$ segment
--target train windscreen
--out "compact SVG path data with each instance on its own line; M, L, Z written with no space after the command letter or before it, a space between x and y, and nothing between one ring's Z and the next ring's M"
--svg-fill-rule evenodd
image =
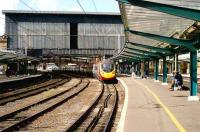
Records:
M114 64L110 63L103 63L101 66L103 71L106 72L112 72L114 69Z

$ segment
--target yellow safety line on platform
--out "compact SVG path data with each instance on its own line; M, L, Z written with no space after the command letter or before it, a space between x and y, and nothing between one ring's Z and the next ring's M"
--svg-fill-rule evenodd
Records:
M134 81L140 85L141 85L146 88L149 93L153 95L153 96L157 101L163 108L170 118L175 125L179 130L181 132L186 132L186 130L180 123L176 118L172 112L168 109L166 105L164 105L157 95L147 86L134 80Z

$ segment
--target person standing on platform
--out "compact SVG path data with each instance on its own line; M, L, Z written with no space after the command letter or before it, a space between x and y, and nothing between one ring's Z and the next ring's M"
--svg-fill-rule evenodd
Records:
M136 77L135 76L135 73L134 68L133 66L130 70L132 78Z
M170 90L174 90L175 78L175 76L176 72L174 70L171 77L171 86Z

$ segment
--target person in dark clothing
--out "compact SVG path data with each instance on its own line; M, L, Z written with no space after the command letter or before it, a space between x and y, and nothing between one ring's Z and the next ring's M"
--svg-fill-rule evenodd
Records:
M177 78L177 82L178 86L181 86L181 88L183 84L183 80L181 74L180 75L178 71L175 77L176 80Z
M175 72L177 73L175 74L173 82L171 87L173 88L176 87L180 86L182 90L183 80L181 73L180 75L179 72Z

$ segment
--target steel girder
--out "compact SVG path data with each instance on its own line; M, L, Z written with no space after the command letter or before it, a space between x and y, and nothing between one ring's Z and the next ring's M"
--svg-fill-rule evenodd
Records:
M134 34L148 38L163 42L169 43L171 45L181 46L186 47L193 51L194 51L198 50L194 47L195 46L193 45L198 43L198 41L194 40L177 39L175 38L163 36L154 34L148 33L137 31L132 30L128 29L125 29L125 32L129 32L133 34Z
M123 52L134 55L145 57L158 58L157 56L153 56L149 54L145 53L147 54L143 53L145 54L141 53L137 53L128 51L123 51Z
M150 60L152 58L149 57L144 56L146 57L143 56L135 56L128 54L120 54L128 57L131 57L135 59Z
M136 43L130 42L126 42L134 46L140 47L152 50L153 51L154 51L164 54L162 53L167 54L171 54L169 55L174 54L171 50L157 47L147 45L143 44Z
M119 60L119 59L123 59L128 60L134 62L139 62L140 60L135 59L127 57L118 57L120 58L115 58Z
M157 12L162 12L168 14L181 17L193 20L200 21L200 10L193 9L182 7L175 6L171 5L164 4L153 2L146 1L140 0L116 0L120 2L129 4L145 8L152 10L159 11Z
M161 54L149 51L142 50L134 48L128 47L127 46L124 48L134 51L139 52L144 54L148 54L150 56L157 57L161 57Z

